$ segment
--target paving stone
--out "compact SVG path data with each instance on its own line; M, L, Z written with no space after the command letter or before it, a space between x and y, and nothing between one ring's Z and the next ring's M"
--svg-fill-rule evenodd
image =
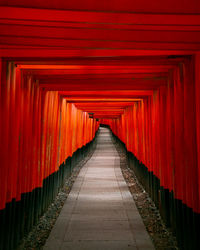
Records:
M94 221L86 221L74 221L69 224L69 226L68 230L87 230L85 231L92 230L104 230L104 231L116 229L117 230L130 230L130 225L128 220L113 220L115 221L109 220L110 221L104 220L96 220Z
M65 249L72 250L135 250L137 249L135 243L132 241L78 241L75 242L64 242L61 248L61 250L67 250Z
M132 240L134 239L133 236L132 232L129 230L118 229L114 230L114 229L105 231L101 229L92 230L91 231L85 230L75 230L67 231L66 234L64 241L86 240L113 240Z

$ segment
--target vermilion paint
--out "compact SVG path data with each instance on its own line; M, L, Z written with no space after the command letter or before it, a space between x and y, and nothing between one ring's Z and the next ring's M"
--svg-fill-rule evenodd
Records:
M72 155L76 150L92 140L98 127L95 119L90 119L88 114L78 109L72 104L68 104L66 99L61 98L58 92L46 91L41 89L31 76L25 76L21 75L18 68L12 63L3 63L3 69L7 67L7 75L2 74L1 91L1 128L1 177L0 188L1 192L0 207L2 210L5 206L6 202L10 202L14 198L20 201L22 193L31 192L34 188L42 186L42 181L48 176L58 170L59 165L68 157ZM87 137L81 137L84 133Z
M162 186L167 189L174 191L175 198L180 200L185 204L196 212L199 212L199 194L198 173L199 173L197 161L198 157L198 150L197 145L199 128L197 125L198 118L197 111L195 107L195 95L200 92L196 90L199 86L195 86L194 75L194 62L193 57L185 60L175 68L169 78L167 85L159 87L154 93L146 99L134 103L132 106L125 108L124 114L120 118L114 119L103 119L99 122L109 125L114 133L126 144L127 149L131 152L159 178Z
M186 1L154 1L154 5L146 0L118 2L114 1L83 1L59 1L36 1L1 1L0 2L0 104L1 161L0 174L0 210L14 198L20 200L21 194L42 186L42 181L48 176L58 170L59 165L79 148L92 140L99 123L95 120L100 118L101 123L109 124L112 130L126 145L129 150L158 177L163 187L174 192L174 196L196 212L200 213L200 119L200 78L199 73L200 61L199 57L200 43L200 20L199 16L200 6L198 0ZM94 119L89 119L88 112L94 113Z

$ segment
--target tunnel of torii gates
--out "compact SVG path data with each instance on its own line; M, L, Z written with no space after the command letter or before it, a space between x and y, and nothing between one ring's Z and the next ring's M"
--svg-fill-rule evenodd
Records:
M127 150L129 164L158 207L167 226L171 227L176 236L181 249L199 249L200 201L200 6L199 0L185 0L151 1L141 0L79 1L53 1L0 0L0 143L0 249L13 249L38 220L55 197L65 178L69 177L75 163L92 149L95 136L100 124L109 125L115 137L119 139Z

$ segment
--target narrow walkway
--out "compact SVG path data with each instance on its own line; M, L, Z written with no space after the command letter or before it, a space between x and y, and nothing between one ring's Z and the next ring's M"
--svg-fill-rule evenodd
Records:
M46 250L62 250L66 249L79 250L104 250L149 249L154 249L153 245L146 230L121 172L120 165L120 158L111 139L111 135L109 130L105 128L100 128L100 133L97 139L97 147L92 157L84 166L81 170L66 201L60 214L48 239L44 248Z

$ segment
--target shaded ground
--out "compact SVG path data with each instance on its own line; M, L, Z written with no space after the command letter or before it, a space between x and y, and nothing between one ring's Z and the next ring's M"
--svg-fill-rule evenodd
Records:
M175 238L170 230L164 224L160 216L159 210L158 210L153 202L149 196L145 191L138 181L133 171L128 166L127 160L126 153L119 143L114 142L117 150L120 156L120 166L124 177L131 193L138 209L141 216L148 232L155 246L155 250L178 250L176 238Z

